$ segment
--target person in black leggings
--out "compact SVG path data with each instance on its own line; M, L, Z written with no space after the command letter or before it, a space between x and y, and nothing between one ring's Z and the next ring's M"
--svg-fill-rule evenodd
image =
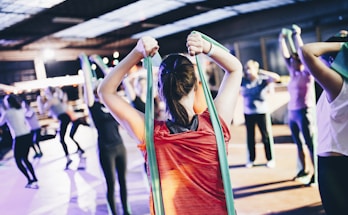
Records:
M42 97L38 97L38 101L39 109L41 113L45 113L46 111L50 111L51 115L57 118L60 122L59 133L60 137L60 141L64 151L67 159L66 168L67 169L72 162L70 158L67 145L65 139L65 135L67 131L67 128L70 122L72 121L66 110L66 105L62 98L57 94L59 94L59 90L52 87L48 87L45 91L45 93L46 101L42 101ZM84 151L79 144L74 138L72 138L73 142L76 144L78 152L82 153L83 155ZM75 133L77 129L72 133L70 133L69 137L73 137Z
M290 97L287 107L288 109L288 123L294 143L297 145L297 151L298 153L297 158L299 162L299 171L293 179L302 181L307 185L315 184L315 176L314 174L316 170L315 163L315 156L314 152L315 144L315 128L316 124L315 119L315 106L314 79L313 77L303 64L299 58L297 50L304 45L301 35L301 29L298 25L293 25L291 30L284 27L279 35L279 45L281 49L284 60L288 69L290 78L287 87ZM304 146L304 142L306 144L310 157L310 163L307 162ZM302 133L303 140L300 138Z
M85 91L84 94L86 102L89 108L90 114L98 133L98 138L99 158L106 182L107 188L107 198L109 209L113 215L117 214L114 195L115 187L116 171L120 190L120 194L123 210L123 214L127 215L132 213L131 212L128 201L126 178L127 162L126 149L119 131L119 124L113 117L105 106L99 102L98 96L96 91L98 83L98 80L93 87L90 81L90 71L84 69L85 81L86 79L84 87ZM80 56L81 62L83 61L82 56Z
M31 130L32 138L32 147L35 153L34 158L41 158L43 154L40 146L41 132L41 126L38 118L35 112L31 106L30 105L30 101L24 98L22 101L22 107L25 111L25 114L27 122Z
M307 43L299 49L299 56L309 71L324 90L318 100L316 109L317 113L318 143L316 148L316 152L318 160L318 180L319 190L323 206L327 215L336 215L347 214L348 210L348 183L347 185L348 177L347 169L348 163L348 149L347 145L348 131L348 116L347 112L348 104L348 68L347 64L348 54L348 31L342 29L339 33L331 37L326 42L319 42Z
M26 124L25 113L24 109L21 108L21 105L16 96L12 95L8 95L4 97L4 102L6 109L1 108L0 125L7 124L10 129L11 134L13 139L13 144L14 156L16 164L18 168L24 175L27 178L28 184L24 187L29 188L38 188L37 182L38 180L35 173L34 169L32 165L28 159L29 150L32 144L32 138L29 126Z
M271 129L267 125L267 118L269 113L269 109L267 99L267 94L269 91L269 85L280 80L280 76L273 72L268 71L261 69L259 63L254 60L248 60L245 64L244 75L241 86L241 95L243 96L244 104L244 111L245 121L247 136L247 146L249 155L246 167L250 168L254 166L256 156L255 143L256 145L255 134L255 128L256 124L259 127L263 142L266 156L267 162L266 166L272 168L276 165L272 154L271 147L270 136Z

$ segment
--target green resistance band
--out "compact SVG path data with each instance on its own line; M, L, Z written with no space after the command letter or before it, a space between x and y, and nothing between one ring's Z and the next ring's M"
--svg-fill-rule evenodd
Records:
M147 153L150 172L152 186L152 190L154 206L156 215L164 215L163 201L162 196L158 171L156 155L154 145L153 131L154 129L154 109L153 86L153 82L152 61L151 57L146 57L144 60L144 65L147 70L147 99L145 107L145 131L146 149Z
M203 74L197 55L196 58L199 74L202 84L208 108L216 137L221 171L226 199L227 210L229 215L235 215L233 196L232 191L227 160L226 153L224 137L222 131L220 122L215 108L214 103ZM159 178L157 165L157 161L154 147L153 138L153 131L154 127L153 123L154 119L154 110L153 97L152 78L148 78L147 87L148 87L147 94L147 99L145 113L145 118L146 126L145 124L146 140L146 149L148 154L148 158L151 178L152 182L152 190L155 209L156 215L164 215L163 201L161 191ZM152 62L150 57L144 58L144 64L147 70L147 77L152 77ZM220 47L229 52L229 50L216 41L209 37L199 32L194 32L200 34L206 40Z
M151 178L153 199L155 211L156 215L164 215L163 201L162 196L160 185L159 175L157 165L157 161L154 146L153 134L154 126L154 110L153 87L153 82L152 61L154 61L156 65L161 61L160 56L157 52L153 58L147 56L144 60L144 66L147 71L147 99L145 109L145 133L146 147ZM108 68L104 63L99 55L91 55L90 60L94 62L103 70L104 74L108 73Z
M87 78L88 76L88 79L84 81L90 81L90 83L94 83L92 82L95 81L97 77L96 75L91 68L91 67L90 63L86 54L82 53L79 56L81 67L81 68L85 74L84 76Z
M220 167L221 171L225 194L226 200L227 210L229 215L235 215L234 203L231 183L228 165L226 154L225 142L221 126L215 106L209 89L206 82L199 60L198 55L195 56L200 79L201 80L203 89L211 120L216 137ZM226 51L229 52L227 48L222 45L208 36L194 30L193 33L199 33L202 37L202 38L219 47L220 47Z

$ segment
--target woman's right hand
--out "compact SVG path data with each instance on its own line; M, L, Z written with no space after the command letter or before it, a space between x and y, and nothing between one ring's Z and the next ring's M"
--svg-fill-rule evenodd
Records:
M154 56L159 49L159 46L157 40L152 37L148 36L145 36L139 39L135 48L135 50L142 54L143 58L150 56Z

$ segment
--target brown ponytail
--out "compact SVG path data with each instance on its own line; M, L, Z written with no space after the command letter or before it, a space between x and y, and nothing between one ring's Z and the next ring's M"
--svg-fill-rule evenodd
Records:
M159 71L159 92L163 100L166 104L166 109L170 114L174 122L181 125L185 126L190 124L188 114L183 106L178 102L182 97L187 95L196 85L197 81L194 70L194 66L188 58L181 54L172 54L165 57L160 66Z

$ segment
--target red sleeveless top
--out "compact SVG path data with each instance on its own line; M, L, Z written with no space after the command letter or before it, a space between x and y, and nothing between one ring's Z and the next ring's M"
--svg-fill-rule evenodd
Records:
M220 215L227 214L226 202L220 168L216 141L214 131L210 119L209 113L207 110L198 115L198 127L197 131L191 131L175 134L170 133L164 121L155 121L154 126L154 141L161 187L165 214L168 215L179 215L188 214L192 215L213 214ZM220 119L226 145L230 139L229 127ZM151 192L150 201L150 206L151 214L155 214L152 198ZM145 160L147 161L146 151L144 151L145 155Z

